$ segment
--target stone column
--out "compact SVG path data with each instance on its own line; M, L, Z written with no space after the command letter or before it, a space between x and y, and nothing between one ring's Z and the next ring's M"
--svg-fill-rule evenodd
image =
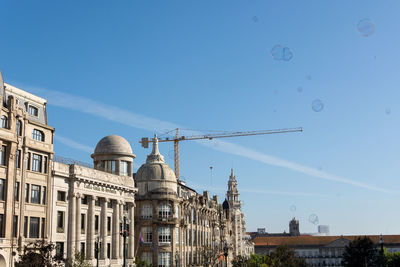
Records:
M75 242L72 242L75 240L76 236L75 232L76 228L76 224L75 226L76 220L76 194L74 193L70 193L69 209L68 216L68 235L67 250L67 254L68 258L70 258L74 255L75 249ZM73 185L71 186L74 186L74 182L72 183Z
M135 254L134 241L134 203L132 202L130 203L129 204L129 217L128 217L130 222L129 223L130 227L129 231L128 246L128 250L127 257L130 259L134 259Z
M119 229L120 219L120 215L119 213L120 209L119 204L117 200L113 200L113 215L112 228L113 226L112 233L112 259L118 259L119 257L119 245L120 233Z
M119 258L123 259L123 238L121 238L123 237L119 238ZM123 222L124 212L124 204L125 204L124 202L120 202L119 209L120 207L120 222L124 223ZM120 224L118 224L118 228L120 231ZM123 225L122 226L123 228Z
M88 213L87 218L87 248L86 253L88 261L89 260L94 259L95 236L94 223L94 219L95 199L96 199L94 196L90 196Z
M82 194L77 193L76 196L76 214L75 235L75 250L80 251L81 235L81 202Z
M102 245L100 249L100 259L105 259L107 255L107 211L107 204L109 200L105 198L102 199L101 208L101 226L100 231L102 239Z

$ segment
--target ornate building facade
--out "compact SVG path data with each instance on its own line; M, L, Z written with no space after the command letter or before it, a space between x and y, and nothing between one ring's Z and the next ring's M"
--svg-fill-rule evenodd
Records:
M217 263L223 264L223 251L224 245L228 249L231 232L230 225L230 211L224 209L223 205L219 204L217 195L211 198L207 190L201 195L177 179L173 171L165 162L158 149L158 140L154 137L152 153L147 158L146 163L139 168L135 176L135 180L138 188L135 231L136 235L136 241L139 245L137 255L148 264L161 267L178 266L205 266ZM232 251L228 250L228 258L232 259Z
M135 157L129 143L122 137L115 135L110 135L99 141L92 156L95 168L89 168L73 164L69 165L54 161L53 174L53 193L54 205L52 209L52 232L51 241L57 244L57 253L69 258L73 257L76 251L80 251L94 266L99 260L99 266L122 266L124 255L124 246L126 250L127 266L134 266L135 249L133 233L135 200L136 189L134 183L132 171L132 164ZM125 245L121 234L125 229L128 233Z
M50 234L50 219L51 210L49 204L48 192L51 187L51 162L53 154L53 136L54 128L48 125L47 118L46 100L5 83L0 72L0 100L1 106L0 115L1 119L0 136L0 255L0 266L10 266L21 249L27 243L41 239L47 239Z

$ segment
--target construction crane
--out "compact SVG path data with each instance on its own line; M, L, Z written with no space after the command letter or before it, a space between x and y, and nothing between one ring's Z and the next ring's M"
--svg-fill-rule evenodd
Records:
M179 128L175 128L175 136L171 138L172 137L166 137L158 138L158 142L174 142L174 164L175 174L178 179L180 178L179 172L179 142L183 141L208 139L211 140L217 138L223 138L245 136L259 135L274 134L283 133L298 132L302 132L302 127L297 128L275 129L271 130L249 131L226 132L222 132L211 134L194 135L186 136L179 136ZM147 148L149 147L149 143L153 142L153 138L143 137L139 143L141 143L142 147Z

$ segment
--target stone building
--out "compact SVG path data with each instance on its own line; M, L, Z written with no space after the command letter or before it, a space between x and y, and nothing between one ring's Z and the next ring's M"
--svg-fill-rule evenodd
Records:
M23 246L29 242L49 238L50 228L49 220L51 212L49 204L48 192L51 187L51 163L53 152L53 136L54 128L48 125L47 118L46 100L3 82L0 71L0 100L1 106L0 115L1 119L0 136L0 255L0 266L9 266L13 263L15 258L13 254L17 255Z
M244 214L241 209L241 202L239 199L239 195L238 184L232 168L231 170L231 174L228 181L228 188L226 196L228 201L232 216L231 220L233 233L231 240L233 252L233 257L242 256L249 258L250 254L254 252L254 247L252 242L249 237L246 233L246 226Z
M126 250L127 266L133 266L135 253L135 247L133 234L135 198L137 190L134 185L132 166L134 156L130 144L123 138L116 135L110 135L99 141L92 156L94 163L95 169L73 164L66 164L58 162L53 162L52 208L52 235L50 240L57 244L57 253L69 258L73 257L76 251L81 252L94 266L99 259L99 266L123 266L123 238L120 234L125 229L129 234L126 240Z
M190 188L181 181L177 179L172 169L165 163L164 158L158 151L158 139L154 137L152 153L147 156L146 163L139 168L135 176L138 189L138 194L136 198L136 221L135 230L138 247L138 256L149 264L160 267L179 266L205 266L218 261L223 265L223 249L231 234L230 225L230 211L223 209L222 205L218 203L218 196L211 198L206 190L202 195ZM231 250L227 258L232 257Z

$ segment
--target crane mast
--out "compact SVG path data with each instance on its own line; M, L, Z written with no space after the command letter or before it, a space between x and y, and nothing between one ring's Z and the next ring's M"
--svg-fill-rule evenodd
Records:
M179 128L175 128L175 135L173 138L165 137L159 138L157 142L174 142L174 164L175 174L178 180L180 176L179 171L179 142L181 141L198 140L207 139L211 140L217 138L224 138L244 136L262 135L271 134L285 133L296 132L302 132L302 127L296 128L290 128L278 129L255 131L245 131L239 132L241 131L231 132L223 132L211 134L197 135L183 136L185 135L179 136ZM138 142L145 148L149 148L149 144L154 139L145 137Z

